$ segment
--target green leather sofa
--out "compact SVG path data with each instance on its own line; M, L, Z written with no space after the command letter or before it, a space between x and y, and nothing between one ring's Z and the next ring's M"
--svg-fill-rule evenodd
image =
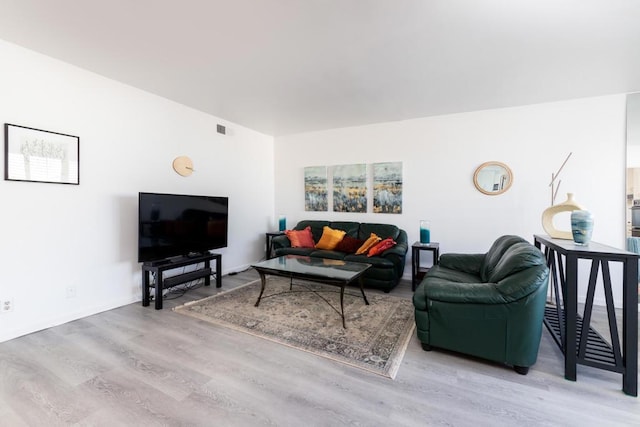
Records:
M318 258L335 259L353 262L363 262L373 265L363 274L363 283L365 287L376 288L388 292L396 286L403 275L408 245L406 232L394 225L369 223L310 220L300 221L293 229L300 231L310 225L314 241L318 242L321 238L324 226L345 231L347 236L359 239L366 240L372 232L384 239L390 237L398 244L376 256L368 257L364 255L347 254L342 252L316 249L312 248L292 248L287 236L277 236L272 239L273 250L276 256L289 255L304 255Z
M520 237L511 235L498 238L486 254L442 254L438 264L428 271L413 295L417 335L425 350L431 350L432 346L491 360L513 366L516 372L524 375L536 361L541 337L549 274L545 259L540 250Z

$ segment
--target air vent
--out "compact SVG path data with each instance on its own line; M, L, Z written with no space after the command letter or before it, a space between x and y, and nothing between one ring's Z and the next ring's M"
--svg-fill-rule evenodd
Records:
M217 132L224 135L225 133L226 135L226 127L222 125L218 124L217 127Z

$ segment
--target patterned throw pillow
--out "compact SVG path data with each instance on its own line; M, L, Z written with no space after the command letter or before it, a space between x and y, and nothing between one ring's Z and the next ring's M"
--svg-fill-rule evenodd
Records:
M381 238L374 233L371 233L370 236L360 248L356 251L356 255L365 254L369 251L369 249L382 240Z
M327 226L323 226L323 233L319 241L315 246L316 249L334 250L338 243L342 240L346 233L346 232L341 230L333 229Z
M397 244L393 239L389 238L388 238L381 241L374 246L368 251L367 256L370 257L380 254L386 250L396 245Z
M314 248L315 246L310 226L308 226L302 230L286 230L285 233L289 239L293 248Z
M354 238L350 236L345 236L340 243L338 243L334 250L345 253L350 254L354 254L362 245L365 241L360 239Z

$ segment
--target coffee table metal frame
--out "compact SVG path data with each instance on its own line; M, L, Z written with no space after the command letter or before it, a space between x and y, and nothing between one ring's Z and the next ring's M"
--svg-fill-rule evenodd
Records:
M340 287L340 314L343 326L346 330L344 310L344 301L345 287L358 280L361 293L365 304L369 305L363 286L362 274L372 265L364 263L359 263L335 260L326 260L305 256L287 255L274 258L252 265L260 275L261 283L261 291L254 306L259 307L261 299L281 294L264 295L266 284L266 276L270 275L291 278L291 286L294 279L303 280ZM326 299L321 297L326 302L337 311ZM290 292L297 292L292 290L290 285ZM318 293L312 290L311 292Z

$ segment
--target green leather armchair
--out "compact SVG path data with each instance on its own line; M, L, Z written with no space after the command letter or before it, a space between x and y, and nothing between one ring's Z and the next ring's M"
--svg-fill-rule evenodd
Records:
M425 350L431 350L432 346L467 354L513 366L516 372L525 375L536 361L541 337L549 274L545 259L539 249L518 236L502 236L496 240L486 254L443 254L438 265L431 268L420 283L413 297L417 335Z

